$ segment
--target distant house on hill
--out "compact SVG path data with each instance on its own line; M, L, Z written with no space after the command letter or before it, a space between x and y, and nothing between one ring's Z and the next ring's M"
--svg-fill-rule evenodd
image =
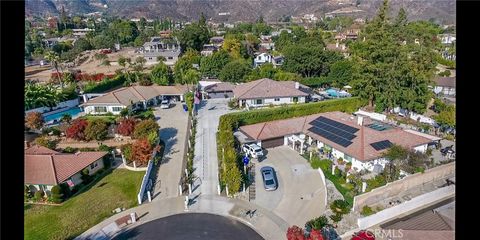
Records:
M172 38L152 37L150 41L145 43L138 51L143 54L143 56L147 61L147 63L154 63L158 62L158 57L163 57L167 60L164 62L168 65L174 65L178 59L181 53L181 49L180 44L176 38Z

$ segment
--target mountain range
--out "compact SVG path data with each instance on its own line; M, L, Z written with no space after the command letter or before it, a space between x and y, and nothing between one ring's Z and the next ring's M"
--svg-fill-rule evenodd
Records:
M198 19L201 13L214 20L227 22L244 21L253 21L262 16L267 21L274 22L285 16L302 16L306 14L314 14L319 17L332 12L336 13L341 12L345 15L364 18L374 16L383 1L379 0L25 0L25 15L38 15L42 16L59 15L62 8L69 14L74 15L100 11L108 15L135 18L141 17L152 18L168 17L173 19L190 21ZM410 20L416 20L421 19L426 20L433 19L442 24L455 24L456 6L455 0L390 0L390 6L394 16L402 6L405 9Z

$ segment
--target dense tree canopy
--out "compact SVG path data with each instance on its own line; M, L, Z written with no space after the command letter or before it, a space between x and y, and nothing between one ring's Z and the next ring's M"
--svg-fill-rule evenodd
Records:
M190 48L199 51L203 48L203 45L209 42L210 37L210 32L207 26L204 22L200 22L196 23L192 23L188 25L182 30L175 33L176 36L180 42L182 49L186 49Z
M287 46L283 51L285 57L285 61L282 67L286 71L300 74L304 77L324 76L324 75L328 74L331 64L344 58L339 53L324 50L322 46L312 46L309 44L296 44Z
M423 113L426 109L426 105L431 96L428 86L429 80L432 76L433 70L435 66L434 55L431 48L421 44L417 44L407 41L405 45L399 36L406 31L406 22L401 14L392 24L389 17L388 1L385 0L376 17L370 22L366 26L360 37L365 39L365 41L356 41L351 46L352 57L357 65L359 70L355 75L352 84L354 92L361 97L369 100L369 105L372 106L375 102L377 111L381 111L385 109L390 109L397 106L420 113Z
M203 76L214 77L218 77L218 76L225 65L231 61L231 58L227 51L223 50L221 50L214 53L210 56L204 57L201 59L200 66L200 70Z
M232 82L243 82L244 77L251 71L250 63L249 65L245 60L236 60L227 64L222 70L219 75L219 79L223 81Z
M152 82L157 84L160 85L169 85L172 81L171 71L170 71L169 67L164 64L163 62L159 62L153 69L151 72L151 78Z

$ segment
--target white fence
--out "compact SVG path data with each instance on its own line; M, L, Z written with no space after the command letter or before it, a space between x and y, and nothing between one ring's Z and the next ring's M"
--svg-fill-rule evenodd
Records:
M320 174L323 182L325 195L325 206L326 208L328 204L327 201L328 201L327 196L328 193L326 181L323 171L322 172L321 168L318 168L318 171Z
M54 114L55 113L78 106L79 104L79 98L75 99L62 102L60 102L57 106L53 107L52 106L52 111L50 111L50 107L43 107L32 109L24 112L26 114L30 112L36 112L45 113L44 115Z
M149 181L149 176L151 171L153 167L153 159L148 161L147 170L143 178L140 190L137 196L139 205L140 204L142 204L143 200L143 196L147 187L147 185Z

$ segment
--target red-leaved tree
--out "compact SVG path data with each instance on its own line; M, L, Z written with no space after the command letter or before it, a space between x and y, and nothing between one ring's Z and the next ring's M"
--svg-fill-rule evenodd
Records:
M303 229L295 225L293 226L288 228L286 236L287 236L287 240L306 240Z
M147 139L140 139L138 140L132 144L132 159L141 165L146 165L151 158L153 150L150 144Z
M117 133L124 136L129 136L134 132L135 126L136 123L134 119L122 119L117 127Z
M67 128L65 133L67 138L71 138L77 140L85 140L85 134L84 132L88 124L88 122L84 119L75 119L70 126L70 127Z
M312 229L310 233L310 235L308 239L309 240L324 240L323 236L321 232L321 230L318 230Z
M26 114L25 119L25 126L26 126L31 129L39 129L43 126L44 122L43 115L39 112L30 112Z

